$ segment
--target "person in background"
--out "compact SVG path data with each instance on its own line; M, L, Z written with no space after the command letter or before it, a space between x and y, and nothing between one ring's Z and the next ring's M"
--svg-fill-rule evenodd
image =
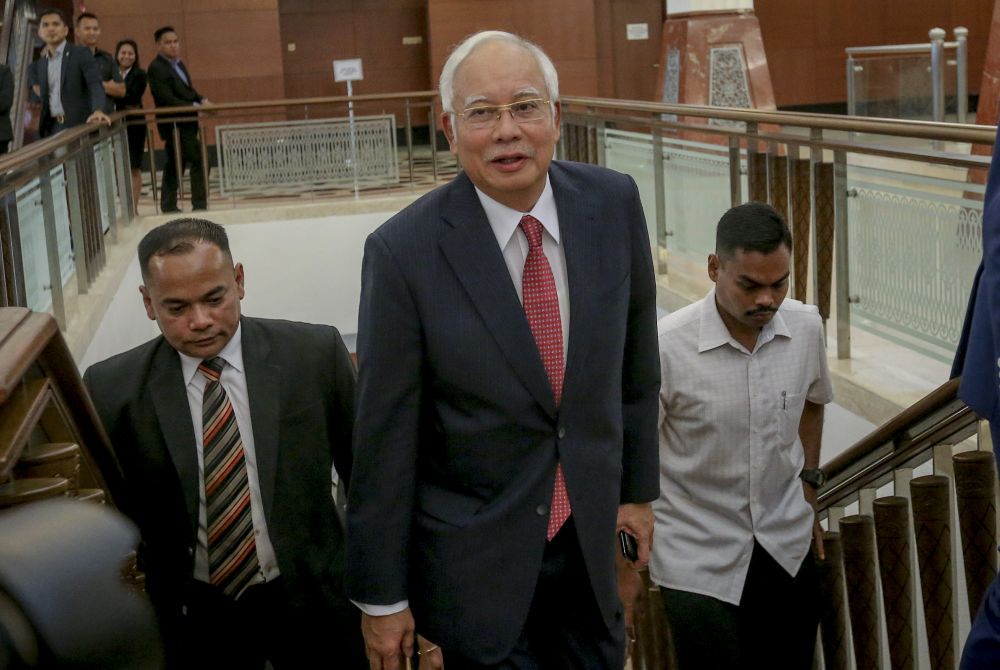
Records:
M39 136L44 138L68 128L87 123L100 123L109 124L110 120L103 110L106 101L99 68L90 50L84 46L67 43L68 25L64 12L57 9L44 9L39 14L39 24L38 35L46 45L38 59L29 66L29 83L35 103L40 103Z
M97 16L89 12L83 12L76 20L76 38L80 44L90 49L98 66L106 98L104 108L104 112L109 114L115 111L115 102L110 98L125 96L125 85L114 59L111 54L98 48L97 44L101 33L100 25Z
M172 115L160 115L158 119L158 131L163 142L166 161L163 171L161 191L161 209L163 213L178 212L177 195L179 181L185 167L190 166L191 198L193 210L207 210L207 195L197 121L173 121ZM205 104L209 101L195 90L188 70L180 57L180 41L177 33L172 26L163 26L155 31L154 36L157 46L157 55L147 68L150 89L157 107L185 107ZM177 149L179 149L180 165L177 165ZM177 132L177 144L175 144L175 128Z
M115 58L125 86L125 95L114 98L117 111L142 108L142 99L147 87L147 74L138 64L139 58L137 43L132 39L126 38L118 42L115 49ZM138 119L132 119L132 123L127 126L127 132L133 194L136 210L142 184L141 166L147 133L145 122Z

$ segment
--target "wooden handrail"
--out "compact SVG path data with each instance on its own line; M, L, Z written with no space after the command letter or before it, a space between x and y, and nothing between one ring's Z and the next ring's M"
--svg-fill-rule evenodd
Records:
M856 494L859 489L868 486L876 486L890 477L895 468L912 465L937 444L957 442L974 433L979 418L957 395L960 379L956 378L948 381L821 467L828 476L828 481L818 492L818 508L822 512Z

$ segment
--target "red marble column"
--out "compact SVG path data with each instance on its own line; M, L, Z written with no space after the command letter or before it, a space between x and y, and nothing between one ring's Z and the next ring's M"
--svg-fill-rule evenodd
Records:
M657 86L657 100L661 102L775 110L775 99L759 24L752 12L700 12L672 16L664 22L660 67L662 75Z

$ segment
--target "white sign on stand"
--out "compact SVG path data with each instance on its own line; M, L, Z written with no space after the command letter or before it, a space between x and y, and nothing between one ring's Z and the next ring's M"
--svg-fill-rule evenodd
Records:
M333 60L333 66L334 76L336 82L348 82L362 80L363 74L362 59L356 58L357 59Z
M333 69L335 82L342 82L346 81L348 97L353 98L352 82L363 80L362 58L353 59L333 60ZM357 179L356 148L356 136L354 118L353 100L349 100L348 105L351 142L351 165L354 176L354 189L355 199L359 199L359 192Z

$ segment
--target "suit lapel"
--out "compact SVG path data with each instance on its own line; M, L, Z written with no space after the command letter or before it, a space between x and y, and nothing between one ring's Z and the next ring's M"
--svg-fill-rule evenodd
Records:
M575 387L576 378L586 357L589 329L601 307L598 303L593 286L594 272L599 269L598 244L594 229L597 224L586 204L593 195L580 192L562 165L554 162L550 169L550 179L558 213L561 238L565 253L570 307L570 317L563 402Z
M552 416L556 415L555 401L535 342L500 249L474 189L464 172L452 182L448 198L443 208L443 217L450 229L441 239L440 244L444 254L508 362L539 404Z
M61 62L60 81L60 91L64 91L67 80L67 73L69 65L69 61L71 56L71 50L67 44L65 48Z
M156 389L151 395L162 434L179 479L192 528L192 536L197 537L199 509L200 476L198 471L197 450L189 403L177 352L163 341L154 361L149 389Z
M242 327L241 343L253 433L258 480L266 519L270 519L274 493L279 443L280 393L282 368L269 361L271 347L263 328L253 318L243 317L241 321Z

